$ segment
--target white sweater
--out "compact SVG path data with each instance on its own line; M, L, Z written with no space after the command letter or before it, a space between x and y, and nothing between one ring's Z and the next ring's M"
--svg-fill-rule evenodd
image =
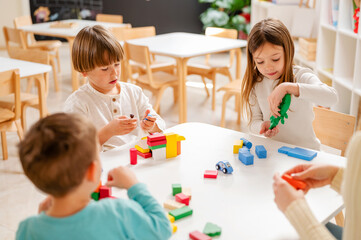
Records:
M149 109L151 114L157 118L156 123L161 130L165 130L165 122L154 110L149 102L149 100L144 94L141 88L133 84L120 82L120 94L116 95L106 95L97 91L88 83L81 87L69 96L65 103L64 110L66 112L82 113L90 119L92 120L97 129L102 128L115 118L115 117L125 115L129 117L131 113L134 114L134 118L138 119L138 127L130 133L125 135L116 135L110 138L103 146L106 149L112 148L126 144L135 142L140 138L149 134L139 127L139 121L142 120L147 109Z
M314 119L313 106L318 105L329 107L337 103L338 99L337 93L335 89L321 82L317 76L309 69L296 66L295 65L294 70L295 81L299 87L299 97L291 96L291 104L287 113L289 118L285 120L285 124L278 123L280 132L272 139L283 142L317 150L320 150L320 142L316 137L312 125ZM250 100L252 115L252 120L250 124L250 129L252 133L259 134L261 127L262 121L269 121L271 114L268 101L267 99L277 84L278 80L271 80L264 77L262 81L257 83L251 93Z

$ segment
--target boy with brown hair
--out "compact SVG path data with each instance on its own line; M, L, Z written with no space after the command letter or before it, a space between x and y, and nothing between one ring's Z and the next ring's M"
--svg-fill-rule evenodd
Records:
M107 186L112 187L124 188L128 190L129 199L116 199L108 198L96 202L91 200L91 194L99 184L101 172L101 163L99 157L99 146L97 132L93 124L83 116L76 114L57 113L40 120L30 129L24 139L19 145L19 155L26 176L42 191L50 195L39 206L39 215L30 217L20 223L16 237L18 239L168 239L171 235L171 228L163 209L151 195L144 184L139 183L134 173L124 167L119 167L109 171Z

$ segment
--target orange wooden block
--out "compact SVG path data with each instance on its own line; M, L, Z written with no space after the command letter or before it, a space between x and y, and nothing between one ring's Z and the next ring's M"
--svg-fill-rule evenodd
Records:
M288 174L284 174L282 177L282 179L284 179L286 181L296 189L299 190L299 189L304 190L307 186L308 185L304 182L300 180L296 180L289 175Z

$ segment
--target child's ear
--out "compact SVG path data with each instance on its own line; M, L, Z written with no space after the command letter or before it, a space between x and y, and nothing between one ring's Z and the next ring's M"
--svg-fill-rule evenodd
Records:
M85 72L81 72L81 73L83 77L87 77L87 73Z
M97 167L98 167L95 161L93 161L88 168L86 174L86 180L93 182L98 181L96 178L97 176L97 171L98 171Z

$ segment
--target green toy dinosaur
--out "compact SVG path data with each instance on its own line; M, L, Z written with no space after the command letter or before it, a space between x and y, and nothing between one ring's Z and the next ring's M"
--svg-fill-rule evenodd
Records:
M279 110L280 116L278 117L277 118L272 115L270 118L270 122L271 122L269 129L272 129L278 125L278 124L280 120L283 125L284 123L284 118L288 118L287 112L290 106L291 100L291 96L290 94L286 94L283 98L281 103L279 106L280 112Z

